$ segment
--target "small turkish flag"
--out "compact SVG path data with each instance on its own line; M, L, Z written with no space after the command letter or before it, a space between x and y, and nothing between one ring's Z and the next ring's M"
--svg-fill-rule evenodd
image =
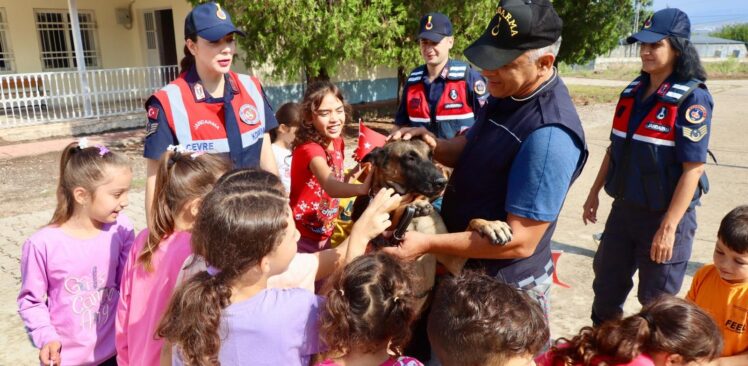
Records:
M359 131L358 146L354 153L354 160L359 161L375 148L383 146L386 142L386 136L379 133L369 128L364 125L362 119L359 119Z

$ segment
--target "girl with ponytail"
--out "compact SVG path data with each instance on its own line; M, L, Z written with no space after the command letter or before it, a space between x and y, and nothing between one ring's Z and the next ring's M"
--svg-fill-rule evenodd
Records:
M229 365L252 364L308 365L313 354L318 353L317 315L322 300L311 292L301 289L284 289L268 288L268 278L285 271L295 254L299 233L295 227L288 201L281 189L258 186L252 189L230 185L224 187L217 187L204 198L192 231L192 246L194 251L202 256L209 267L204 271L199 272L176 289L156 333L174 346L172 365Z
M571 340L561 338L552 350L536 359L537 366L606 366L687 366L708 365L720 355L722 346L722 339L718 328L710 316L691 302L667 294L643 308L639 313L622 319L609 321L596 328L585 327Z
M315 366L363 365L368 366L417 366L422 365L418 360L402 355L402 349L411 337L411 326L416 316L416 300L413 294L409 274L403 264L396 259L382 252L377 252L357 258L336 274L329 281L330 289L327 293L327 301L322 311L320 323L320 337L329 350L324 354L327 358Z
M35 346L40 348L39 358L42 365L115 365L115 314L122 270L134 237L132 222L121 212L128 204L128 194L132 178L132 171L127 159L102 145L89 146L85 138L66 146L61 156L56 208L49 224L32 235L23 245L21 260L21 289L17 299L20 315Z
M137 236L130 252L124 269L117 312L116 333L117 359L119 365L151 365L158 364L163 341L154 337L156 327L165 310L183 263L190 254L190 231L197 215L200 200L211 190L218 178L231 167L227 160L219 156L187 151L178 146L171 146L159 159L154 196L148 227Z

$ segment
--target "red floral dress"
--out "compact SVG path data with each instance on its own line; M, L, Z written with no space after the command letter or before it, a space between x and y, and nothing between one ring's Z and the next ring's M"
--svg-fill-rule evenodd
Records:
M333 234L334 222L338 215L339 199L330 197L323 189L310 169L310 161L317 156L325 158L335 177L339 181L343 181L344 144L342 138L338 138L333 141L333 151L327 150L315 142L308 142L298 146L294 149L292 154L290 203L296 226L304 238L316 241L326 240Z

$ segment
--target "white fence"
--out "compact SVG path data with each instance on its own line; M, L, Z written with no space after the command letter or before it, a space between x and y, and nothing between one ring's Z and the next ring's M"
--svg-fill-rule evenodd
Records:
M87 94L82 86L80 73L76 71L50 72L0 75L0 128L30 125L84 118L92 118L127 114L144 111L144 102L152 93L177 77L179 68L175 65L169 66L90 70L85 73L89 89ZM85 107L89 102L91 107L88 111Z

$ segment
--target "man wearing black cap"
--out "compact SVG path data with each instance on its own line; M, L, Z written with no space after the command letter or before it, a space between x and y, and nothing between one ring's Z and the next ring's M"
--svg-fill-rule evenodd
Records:
M446 15L439 13L429 13L422 17L418 36L421 54L425 63L409 73L395 120L397 126L425 127L440 138L450 138L468 129L475 122L474 113L485 103L486 85L482 77L466 63L450 59L449 54L454 42L451 22Z
M434 157L443 164L455 167L444 197L442 214L450 234L428 235L409 232L401 246L387 249L400 257L414 258L423 253L443 253L471 258L465 265L469 268L478 268L506 283L525 291L540 303L547 315L553 266L550 243L559 213L569 187L582 170L587 154L582 126L567 90L553 66L560 42L562 22L548 0L502 0L483 35L464 51L469 61L482 69L490 95L475 124L466 135L446 140L437 138L424 129L414 128L399 130L392 135L394 139L421 136L434 147ZM485 235L465 230L472 219L492 220L496 229L488 234L509 240L505 245L496 245Z

